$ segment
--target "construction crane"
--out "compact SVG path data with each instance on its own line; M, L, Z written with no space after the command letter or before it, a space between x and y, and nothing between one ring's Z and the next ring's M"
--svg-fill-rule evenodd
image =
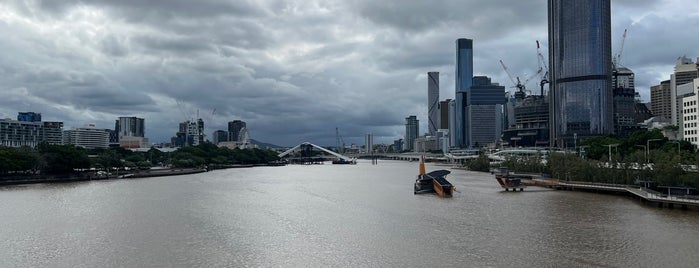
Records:
M619 50L614 56L612 61L615 70L620 67L621 67L621 61L624 47L626 38L627 36L627 29L625 29L623 34L621 44Z
M500 63L510 79L514 85L513 88L517 88L519 92L515 92L515 98L524 98L525 94L526 84L533 78L538 75L542 72L542 69L540 68L532 75L526 79L522 82L521 82L519 77L516 77L512 75L507 67L501 59Z
M542 72L540 83L541 96L544 96L544 85L550 82L548 78L549 76L549 70L546 64L546 61L542 53L541 54L540 44L538 40L536 40L537 50L537 54L539 66L539 70L542 70L541 74Z
M613 85L615 89L618 88L618 70L622 67L621 64L622 55L627 35L627 29L625 29L622 38L621 44L618 52L614 55L612 59L613 69L612 71L614 79L614 85Z

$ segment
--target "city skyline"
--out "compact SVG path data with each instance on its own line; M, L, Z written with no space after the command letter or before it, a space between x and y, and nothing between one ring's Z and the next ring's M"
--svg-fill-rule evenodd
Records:
M362 1L350 3L328 1L225 3L219 1L126 3L122 1L98 1L88 5L79 1L43 2L5 1L0 6L0 34L13 37L0 40L0 96L0 118L15 118L18 112L30 111L42 113L44 121L63 121L67 128L93 123L102 128L111 128L119 116L134 116L147 119L145 134L155 143L168 141L181 121L202 117L206 123L206 134L225 129L228 121L238 119L248 122L256 140L283 145L293 145L307 140L319 144L334 144L336 126L348 143L362 144L365 133L373 133L375 143L390 143L404 135L406 115L417 115L423 130L427 129L427 110L425 98L425 72L440 72L440 99L454 99L454 41L459 38L474 39L474 75L487 75L511 91L509 80L497 61L503 59L513 73L522 76L533 73L537 66L535 40L541 41L543 52L548 49L546 1L514 3L507 1L447 1L436 4L425 1ZM699 4L694 1L612 1L612 52L616 54L624 28L629 29L621 64L636 72L636 88L646 102L650 100L649 87L668 79L677 58L684 55L691 59L699 58L698 37L687 30L699 27ZM536 89L535 83L530 83L527 88Z

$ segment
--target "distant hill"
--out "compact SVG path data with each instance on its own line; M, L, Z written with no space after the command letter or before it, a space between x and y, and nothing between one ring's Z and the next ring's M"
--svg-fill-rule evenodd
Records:
M254 139L250 139L250 142L260 147L261 148L283 148L282 146L274 145L275 144L266 143L259 141L258 141Z

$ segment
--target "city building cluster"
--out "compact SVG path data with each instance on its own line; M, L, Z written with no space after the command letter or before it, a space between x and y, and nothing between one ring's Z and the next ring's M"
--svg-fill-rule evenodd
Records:
M427 152L510 147L543 147L572 148L588 137L614 135L625 137L635 131L662 128L667 138L687 141L699 146L699 57L696 62L681 56L670 79L651 87L651 103L643 103L635 86L635 73L621 64L625 32L620 50L613 55L611 45L611 9L609 0L591 1L589 5L581 6L569 1L549 0L548 7L549 34L548 41L548 62L539 50L539 42L536 41L539 68L535 76L522 81L510 73L504 63L500 62L517 90L512 94L486 76L474 76L473 55L473 39L456 39L455 90L454 99L439 100L439 72L427 72L427 96L428 102L427 133L420 135L418 118L414 114L405 118L405 138L394 141L393 147L397 151ZM539 76L539 95L525 89L527 82Z
M152 147L145 135L145 119L136 117L119 117L115 122L114 129L99 128L92 124L87 124L81 127L76 127L69 129L64 129L64 123L56 121L42 121L42 113L32 112L19 112L16 120L6 118L0 120L0 146L9 147L27 147L34 148L43 142L55 145L73 145L89 149L117 147L135 150L146 150ZM204 123L202 119L184 121L179 124L179 129L171 139L171 143L157 144L157 148L175 148L199 145L207 139L204 133ZM250 142L250 137L245 122L238 120L228 122L228 131L218 130L213 132L213 143L223 147L236 148L253 148L257 146Z

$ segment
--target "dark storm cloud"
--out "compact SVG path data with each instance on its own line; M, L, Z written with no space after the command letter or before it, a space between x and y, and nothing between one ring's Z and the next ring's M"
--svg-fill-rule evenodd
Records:
M195 1L175 0L161 1L111 0L21 1L0 2L0 78L0 116L15 117L17 111L34 110L53 120L66 121L67 127L95 123L100 127L111 128L117 116L137 116L146 118L146 133L153 142L167 141L176 131L178 122L199 116L205 120L207 135L216 129L225 129L228 121L239 119L247 121L253 139L292 146L306 140L322 145L334 144L335 127L339 128L346 142L362 145L364 134L372 133L379 143L402 138L406 116L417 115L421 122L421 133L426 131L426 72L440 71L441 99L454 98L454 40L462 37L474 39L474 72L509 87L511 83L498 61L502 59L514 75L523 77L532 75L537 67L535 40L541 40L544 56L547 43L546 1L397 1L314 1L292 0L248 1ZM699 7L691 1L614 0L613 5L613 41L618 44L624 28L630 28L623 59L625 65L636 72L637 86L645 90L671 72L675 59L680 55L698 56L696 35L686 30L698 28ZM534 78L527 89L539 89ZM673 6L681 6L684 10L678 15Z

